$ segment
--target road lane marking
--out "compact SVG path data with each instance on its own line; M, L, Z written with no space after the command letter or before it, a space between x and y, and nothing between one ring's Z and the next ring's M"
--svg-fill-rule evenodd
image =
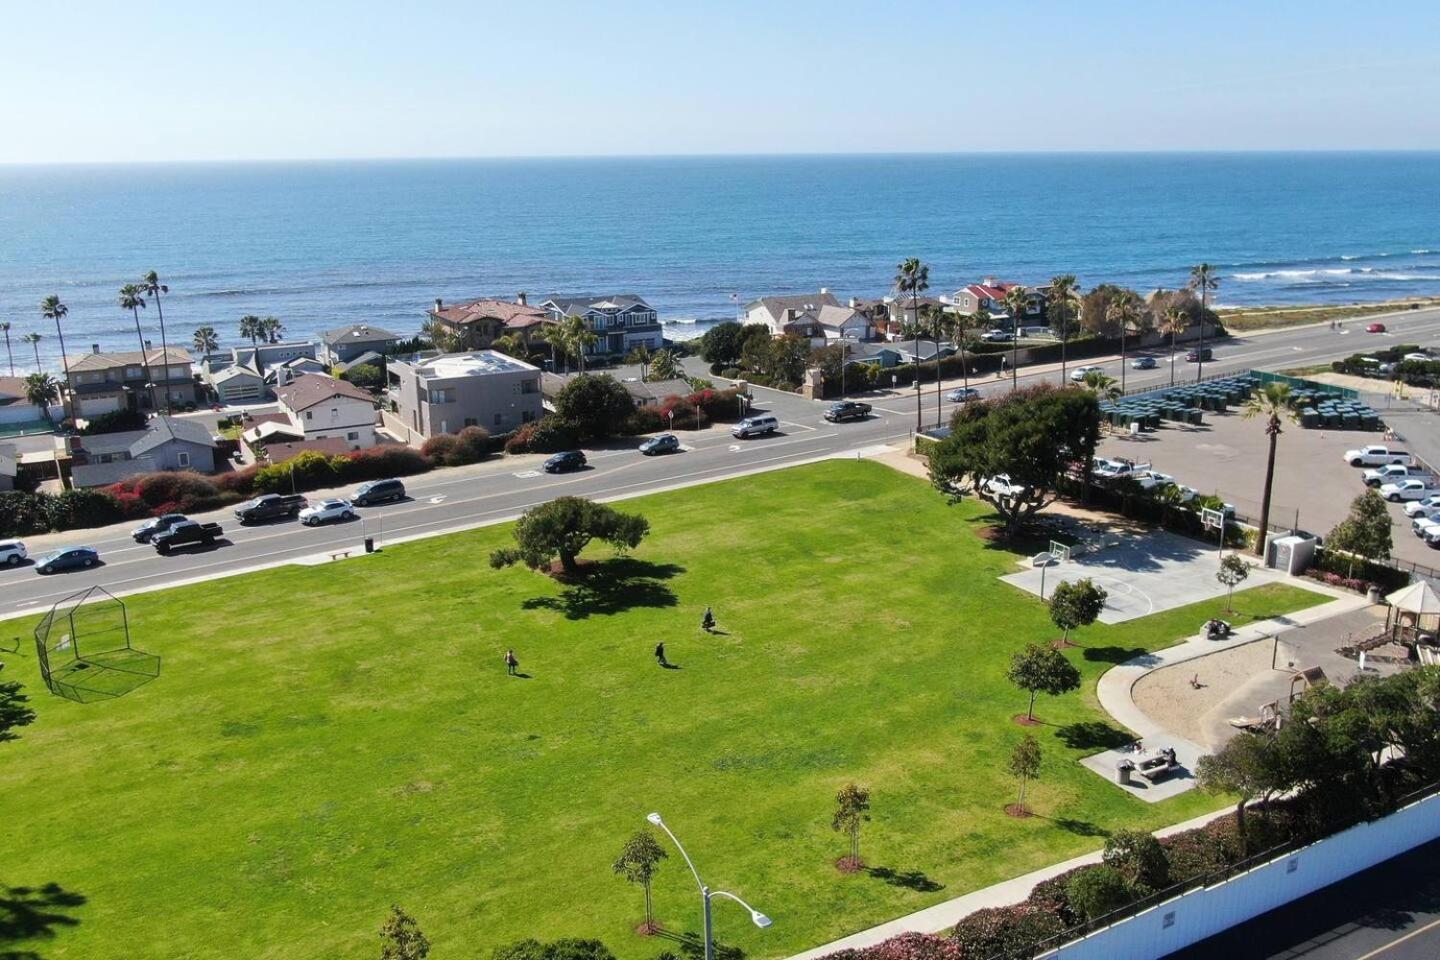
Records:
M1395 947L1440 925L1440 919L1437 919L1405 935L1359 957L1355 960L1370 960Z

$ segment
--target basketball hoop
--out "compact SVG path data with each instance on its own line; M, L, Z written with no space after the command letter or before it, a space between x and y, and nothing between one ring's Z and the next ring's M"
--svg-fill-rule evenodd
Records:
M1056 541L1050 541L1049 555L1057 562L1065 562L1071 560L1071 549L1069 545Z
M1225 522L1225 516L1223 511L1207 508L1202 508L1201 517L1203 526L1207 529L1223 529Z

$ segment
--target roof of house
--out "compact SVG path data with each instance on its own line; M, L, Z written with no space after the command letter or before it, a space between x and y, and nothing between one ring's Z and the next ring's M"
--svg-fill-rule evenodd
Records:
M635 308L650 309L650 305L639 295L631 293L616 293L608 295L578 294L551 294L542 299L542 304L553 307L556 311L566 316L582 314L591 310L608 311L623 311Z
M815 311L824 306L840 306L838 299L827 290L812 294L806 294L760 297L746 305L747 311L758 306L764 308L772 318L778 321L784 320L786 310Z
M110 485L140 474L156 472L157 466L153 458L148 456L144 456L137 458L101 463L71 466L71 480L74 487L85 488Z
M540 307L494 298L482 298L465 303L446 305L430 309L428 314L454 326L463 326L473 324L485 319L497 320L509 326L514 320L523 320L525 325L535 322L543 322L548 319L546 311Z
M336 397L343 397L372 403L373 399L369 392L345 381L319 373L306 373L297 377L288 384L275 390L277 399L292 410L301 411Z
M412 368L417 376L427 379L450 379L506 373L512 373L539 370L532 365L492 350L478 350L465 353L443 354L416 364Z
M315 438L307 440L302 440L268 443L264 449L266 459L271 465L282 463L304 452L317 452L332 456L340 455L350 452L352 445L342 438Z
M631 397L639 401L660 401L672 396L688 396L695 392L687 380L676 378L651 382L639 381L623 381L622 384Z
M383 355L371 350L366 350L349 361L337 363L336 367L343 372L362 365L380 365L385 359Z
M400 340L399 335L380 327L367 324L352 324L347 326L326 331L321 334L321 342L331 346L343 343L370 343Z
M232 364L210 375L211 383L217 385L230 380L242 377L246 377L257 380L263 379L261 374L251 367L244 364Z
M26 402L26 391L24 378L18 377L8 377L0 376L0 406L9 405L18 402Z
M255 424L244 431L242 438L249 447L258 442L268 444L276 437L289 438L278 442L288 442L288 440L299 440L304 438L304 432L302 428L295 426L285 415L278 415L279 419L269 419Z
M149 422L147 431L130 448L131 456L137 456L172 440L212 447L218 446L208 427L202 422L196 420L161 415L154 418Z
M165 365L190 364L193 358L188 350L178 347L169 347L167 351L154 347L145 351L124 351L108 353L91 353L71 358L67 356L66 361L70 371L104 370L137 365Z

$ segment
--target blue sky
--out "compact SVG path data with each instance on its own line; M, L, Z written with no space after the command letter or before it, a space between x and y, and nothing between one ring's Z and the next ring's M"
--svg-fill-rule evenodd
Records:
M731 0L727 3L527 0L520 2L249 0L245 3L72 1L7 4L5 52L0 65L0 162L213 160L277 158L1042 150L1329 149L1440 149L1440 5L1431 0L1372 2L1077 2L810 2Z

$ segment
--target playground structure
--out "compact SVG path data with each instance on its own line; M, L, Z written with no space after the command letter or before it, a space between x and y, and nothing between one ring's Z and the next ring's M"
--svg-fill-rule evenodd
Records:
M123 602L98 585L58 601L37 626L34 633L38 660L43 680L52 694L83 703L120 697L159 677L161 658L132 647L127 613Z

